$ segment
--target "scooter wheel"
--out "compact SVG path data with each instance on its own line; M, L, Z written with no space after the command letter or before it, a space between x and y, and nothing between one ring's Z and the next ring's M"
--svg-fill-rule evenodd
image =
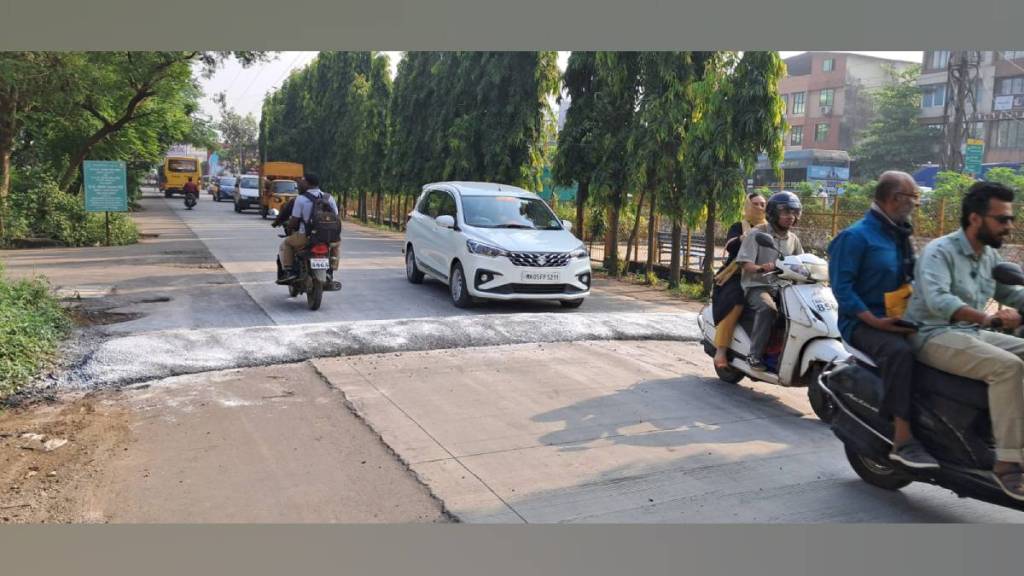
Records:
M741 381L744 377L744 373L734 368L730 367L721 368L715 367L716 374L720 380L730 384L735 384Z
M808 398L813 411L820 421L827 424L831 422L835 416L837 408L831 396L826 393L818 383L818 379L822 371L821 365L815 365L805 374L803 383L807 386L808 392Z
M888 462L880 462L873 458L859 454L848 446L844 446L846 456L851 466L860 478L867 483L886 490L894 491L902 489L913 482L912 478Z

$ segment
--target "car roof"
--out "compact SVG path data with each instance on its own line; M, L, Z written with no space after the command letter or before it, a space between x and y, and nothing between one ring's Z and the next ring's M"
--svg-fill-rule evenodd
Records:
M452 181L442 182L431 183L424 186L424 190L435 188L447 188L455 191L460 195L493 196L515 196L535 198L539 198L539 196L532 192L515 186L505 184L482 182Z

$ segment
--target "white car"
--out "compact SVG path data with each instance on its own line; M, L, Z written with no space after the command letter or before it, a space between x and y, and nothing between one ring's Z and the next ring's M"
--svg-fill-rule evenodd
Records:
M579 307L589 294L592 274L589 256L583 243L570 232L571 223L560 220L538 195L517 187L488 183L464 182L445 182L426 185L409 217L404 248L407 278L411 283L420 284L426 274L448 285L453 304L459 308L469 306L474 299L511 300L559 300L564 307Z
M260 178L256 175L244 175L239 178L238 183L234 193L234 209L236 213L254 206L258 207L260 200Z

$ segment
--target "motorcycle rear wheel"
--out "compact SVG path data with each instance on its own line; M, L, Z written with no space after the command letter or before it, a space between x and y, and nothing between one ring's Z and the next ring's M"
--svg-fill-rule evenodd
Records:
M845 453L849 463L860 478L867 483L886 490L894 491L902 489L913 482L913 478L887 462L880 462L872 458L859 454L848 446L844 446Z
M324 286L320 281L315 278L311 280L311 285L309 289L306 293L307 299L307 304L310 310L314 311L319 309L322 301L323 291Z

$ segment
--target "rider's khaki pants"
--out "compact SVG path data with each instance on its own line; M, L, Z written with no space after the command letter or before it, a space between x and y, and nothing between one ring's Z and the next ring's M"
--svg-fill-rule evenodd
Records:
M988 397L998 460L1012 462L1024 463L1024 358L1024 339L989 331L970 332L950 331L929 339L918 354L918 360L940 370L961 376L985 381L988 385Z
M291 267L294 261L294 256L297 251L305 247L307 242L307 238L305 234L299 232L295 232L286 237L280 246L279 253L282 267L287 268ZM338 270L340 259L340 242L330 244L330 263L332 270Z

